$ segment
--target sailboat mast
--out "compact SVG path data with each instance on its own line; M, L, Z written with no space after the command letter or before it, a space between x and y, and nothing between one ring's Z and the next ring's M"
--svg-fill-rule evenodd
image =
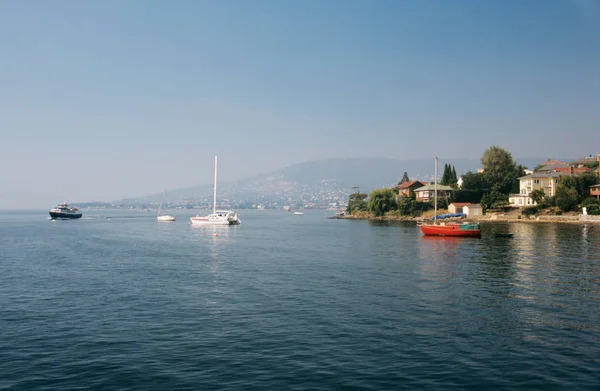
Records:
M438 159L436 156L435 159L434 180L434 224L436 223L437 217L437 190L438 170Z
M157 213L157 218L160 214L160 210L161 212L162 207L166 194L166 188L163 194L163 197L159 206Z
M215 165L214 180L214 184L213 203L213 214L216 214L216 202L217 184L217 156L215 156Z

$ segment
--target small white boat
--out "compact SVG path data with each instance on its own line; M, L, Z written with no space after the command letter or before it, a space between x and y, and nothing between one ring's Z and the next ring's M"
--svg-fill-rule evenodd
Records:
M293 212L293 215L304 215L304 213L300 212Z
M190 218L190 224L195 225L237 225L241 224L241 220L236 212L228 210L217 210L216 207L217 178L217 156L215 156L214 190L213 197L213 213L206 216L198 216Z
M160 214L165 197L166 193L166 189L165 192L163 196L163 200L162 200L160 205L158 209L156 220L160 222L171 222L176 221L176 217L171 215L160 215Z

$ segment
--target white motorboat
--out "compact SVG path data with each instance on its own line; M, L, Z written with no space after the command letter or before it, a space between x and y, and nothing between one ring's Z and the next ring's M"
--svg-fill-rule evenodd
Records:
M215 156L214 190L213 197L213 212L207 216L198 216L190 218L190 224L195 225L236 225L241 224L241 220L236 212L229 210L217 210L216 208L217 200L216 202L217 184L217 156Z

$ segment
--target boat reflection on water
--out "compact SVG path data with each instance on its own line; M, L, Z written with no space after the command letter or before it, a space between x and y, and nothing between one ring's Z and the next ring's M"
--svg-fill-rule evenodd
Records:
M421 244L419 251L420 256L424 259L430 259L436 262L439 261L458 260L462 247L467 247L468 242L472 242L472 240L464 240L466 238L449 236L432 236L422 235L420 238L420 243Z
M189 224L190 232L194 232L196 238L200 240L206 240L219 238L229 240L232 235L240 225L200 225Z

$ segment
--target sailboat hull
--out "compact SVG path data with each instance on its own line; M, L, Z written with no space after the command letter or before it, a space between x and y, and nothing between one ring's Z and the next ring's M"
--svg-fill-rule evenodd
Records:
M172 222L176 221L176 217L174 216L167 215L163 215L161 216L157 216L156 220L160 222Z
M470 237L481 238L481 232L478 226L471 224L467 226L460 224L447 224L445 225L421 225L421 229L424 235L431 236L442 236L465 237Z
M191 219L190 217L190 224L195 225L232 225L235 224L225 220L211 220L200 218L196 218L192 217Z
M190 224L195 225L237 225L241 224L241 221L236 213L231 211L217 211L217 213L211 214L207 216L198 216L190 218Z

